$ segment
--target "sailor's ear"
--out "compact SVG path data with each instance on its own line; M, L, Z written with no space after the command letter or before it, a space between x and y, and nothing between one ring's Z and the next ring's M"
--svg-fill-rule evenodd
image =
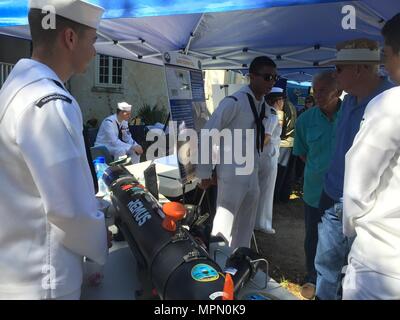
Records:
M78 41L78 34L71 28L66 27L61 33L62 40L64 44L69 50L73 50L77 45Z

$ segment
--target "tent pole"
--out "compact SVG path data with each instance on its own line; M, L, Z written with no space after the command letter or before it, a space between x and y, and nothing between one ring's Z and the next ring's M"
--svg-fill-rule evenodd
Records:
M287 53L281 56L284 57L288 57L290 56L299 54L312 51L317 50L321 49L320 48L319 46L315 46L313 47L307 48L300 50L295 51Z
M108 36L103 33L98 31L97 33L102 37L106 39L111 43L126 51L138 59L148 58L161 55L161 53L156 49L147 43L144 39L134 40L124 40L120 42L121 41L114 40ZM157 52L156 54L151 54L146 56L142 56L138 54L132 50L125 47L123 44L138 44L136 43L141 43L144 45Z
M188 53L199 56L206 57L212 57L208 54L205 54L203 53L190 50L189 49Z
M201 22L202 22L204 16L204 12L200 17L194 29L190 34L190 36L187 44L184 50L184 54L187 55L189 51L190 45L191 43L194 38L198 28L199 28Z
M192 54L193 55L202 56L204 59L204 61L211 60L217 60L217 59L231 63L235 65L242 66L243 64L239 61L231 59L222 58L208 54L203 53L199 52L194 52L196 51L189 50L188 52Z
M122 49L133 55L137 58L139 58L139 55L133 51L117 43L116 46L117 46Z
M249 49L248 52L258 54L267 56L271 58L275 58L276 56L276 54L273 54L269 53L256 50Z
M227 58L233 55L235 55L246 52L248 51L241 50L237 50L232 52L231 52L221 55L219 55L219 58Z
M336 54L337 50L335 48L325 47L321 47L320 50L328 51L335 52Z
M368 12L371 16L370 18L376 17L376 21L368 21L376 27L380 29L382 28L385 21L386 21L384 17L379 13L375 10L370 7L366 4L361 2L357 2L356 4L355 2L355 6L361 8L359 9L363 9Z
M280 60L285 61L285 60L288 61L296 62L308 65L313 66L314 63L310 61L303 60L291 58L289 57L284 56L286 55L281 55L282 59Z
M146 41L144 39L140 39L142 43L143 46L145 46L150 49L161 55L161 52L157 49L151 45Z
M202 55L206 57L204 60L204 61L213 60L220 60L225 61L237 66L243 66L243 63L239 61L233 59L223 58L206 54L194 52L195 51L188 51L195 54Z
M146 59L155 57L162 56L162 54L160 53L153 53L155 54L151 54L143 56L142 59Z
M118 41L119 44L138 44L143 42L140 40L132 40L130 41ZM110 45L115 43L115 41L106 41L102 42L96 42L96 45Z

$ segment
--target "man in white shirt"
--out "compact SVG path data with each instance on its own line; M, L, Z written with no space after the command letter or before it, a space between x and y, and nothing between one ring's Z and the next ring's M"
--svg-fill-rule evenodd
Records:
M349 261L343 285L343 299L359 300L384 299L400 300L400 203L398 199L400 192L400 144L399 127L400 111L399 107L400 97L400 87L398 86L384 92L373 99L367 106L361 123L361 127L355 139L351 148L346 155L344 190L343 231L347 237L356 236L349 255ZM400 13L387 22L382 30L385 41L384 54L385 67L393 81L400 85Z
M328 169L325 174L323 187L319 204L319 209L323 211L321 222L318 226L318 241L315 261L315 268L317 272L316 297L321 300L342 300L342 271L345 264L354 238L344 236L342 223L344 174L345 168L345 155L352 146L354 138L359 130L366 107L371 100L383 92L393 87L392 83L385 78L380 76L378 66L381 60L378 42L368 39L352 39L337 44L337 52L335 60L331 61L336 67L335 76L338 84L338 88L348 93L343 99L340 112L332 139L336 140Z
M79 299L82 281L83 255L100 264L104 264L108 253L106 227L103 213L98 211L82 133L83 128L82 115L78 104L63 85L73 74L85 72L90 61L95 55L96 30L104 10L81 0L30 0L29 22L33 46L32 59L21 59L11 72L0 93L0 215L2 220L0 227L0 299ZM49 16L56 21L56 29L44 29L42 22L49 21ZM47 12L49 5L53 7L57 15Z
M238 247L250 247L250 242L255 223L260 192L258 182L258 171L260 156L264 146L264 128L262 123L267 105L264 101L264 96L270 92L277 78L276 65L271 59L265 56L255 58L251 63L249 68L250 84L232 95L224 98L211 116L204 129L222 131L230 133L233 138L233 144L226 143L228 139L222 139L219 150L221 163L216 164L216 177L218 186L217 205L216 214L213 222L212 235L222 237L227 244L229 249L233 250ZM205 189L213 183L213 164L210 160L209 163L200 163L196 169L196 174L201 180L201 188ZM247 165L234 157L236 151L241 154L242 150L247 150L247 138L249 132L254 133L252 148L246 156L249 161L254 160L249 171L241 169ZM227 156L231 155L231 161L227 161ZM205 139L202 134L201 140Z
M142 147L133 139L129 130L128 121L131 116L131 105L125 102L119 102L116 113L104 119L99 129L94 146L98 146L102 145L105 146L114 158L116 160L121 157L127 155L131 157L132 163L140 163L140 156L143 152Z

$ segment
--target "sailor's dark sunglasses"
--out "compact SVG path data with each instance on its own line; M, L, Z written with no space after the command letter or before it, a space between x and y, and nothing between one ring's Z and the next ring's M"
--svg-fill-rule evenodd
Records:
M273 80L276 81L280 79L280 76L275 74L266 74L254 73L262 77L265 81L269 81Z

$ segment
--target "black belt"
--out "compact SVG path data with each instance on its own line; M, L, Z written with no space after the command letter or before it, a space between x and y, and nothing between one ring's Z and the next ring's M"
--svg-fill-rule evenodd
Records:
M341 202L338 200L332 199L323 189L320 199L319 205L319 209L321 216L325 213L326 210L333 207L333 214L341 220L342 220L343 208L342 210L343 205L342 203L340 208L334 205Z
M322 211L324 211L334 206L335 202L338 202L333 199L323 190L321 195L319 205L319 209Z

